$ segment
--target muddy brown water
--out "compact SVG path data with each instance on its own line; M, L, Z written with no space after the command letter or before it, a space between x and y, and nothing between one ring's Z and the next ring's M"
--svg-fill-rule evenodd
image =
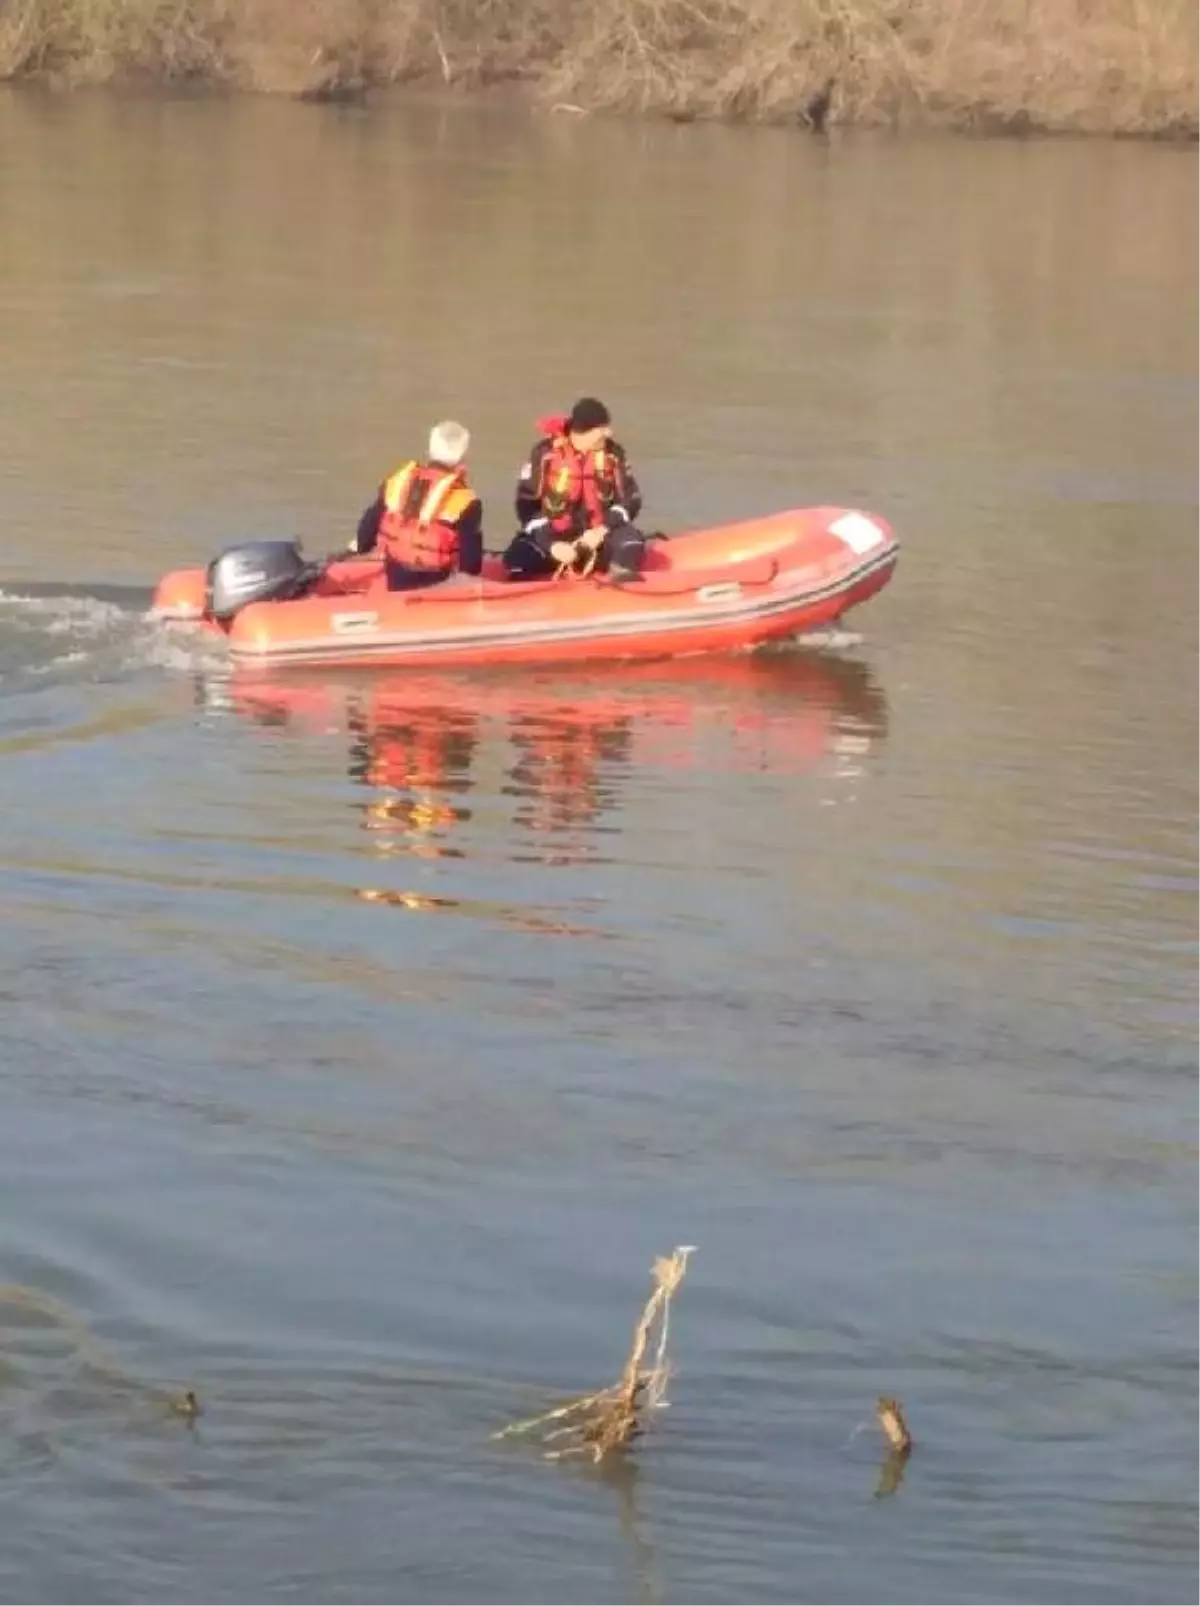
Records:
M1134 144L803 138L794 131L636 125L433 102L373 108L10 92L0 98L0 1284L0 1599L15 1601L1176 1601L1196 1598L1196 151ZM382 473L444 412L470 424L493 544L509 534L511 485L536 417L587 390L609 399L658 523L670 529L799 503L846 502L886 514L905 545L893 585L829 641L757 659L561 673L239 679L216 653L142 619L155 575L243 536L298 534L316 552L343 540ZM489 1434L553 1396L615 1377L654 1254L698 1244L673 1323L673 1402L630 1464L608 1476L550 1466ZM871 1414L879 1392L901 1398L918 1444L897 1485ZM206 1409L191 1427L166 1402L191 1385Z

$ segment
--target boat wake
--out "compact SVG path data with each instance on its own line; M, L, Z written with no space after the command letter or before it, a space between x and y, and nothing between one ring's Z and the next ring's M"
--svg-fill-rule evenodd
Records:
M86 592L64 585L19 583L0 587L0 695L62 681L102 681L123 679L146 669L193 671L215 663L221 656L220 643L187 628L147 617L152 595L143 587L97 587Z
M779 657L800 652L837 652L853 650L863 645L864 639L863 634L839 623L825 627L805 632L777 641L761 644L751 650L759 657Z

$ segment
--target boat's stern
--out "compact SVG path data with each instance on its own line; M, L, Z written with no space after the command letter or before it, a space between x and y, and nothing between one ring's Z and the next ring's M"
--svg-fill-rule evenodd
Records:
M161 578L156 588L150 611L152 617L168 620L203 620L205 607L206 571L203 567L171 571Z

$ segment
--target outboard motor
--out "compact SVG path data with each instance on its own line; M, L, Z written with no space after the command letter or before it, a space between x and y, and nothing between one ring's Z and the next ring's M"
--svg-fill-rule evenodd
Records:
M256 602L286 600L300 596L320 571L316 566L305 561L296 541L266 540L228 548L209 564L206 583L206 613L218 622L228 623L241 608Z

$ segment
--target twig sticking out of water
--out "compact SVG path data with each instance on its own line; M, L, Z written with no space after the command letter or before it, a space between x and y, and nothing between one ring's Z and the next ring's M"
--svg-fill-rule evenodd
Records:
M541 1429L547 1459L561 1459L576 1455L588 1455L597 1463L610 1453L628 1445L645 1432L645 1412L666 1407L665 1391L673 1369L667 1354L670 1302L686 1275L687 1259L696 1246L678 1246L670 1256L657 1258L651 1270L656 1284L635 1325L626 1362L618 1382L606 1389L577 1398L539 1416L513 1423L492 1436L496 1438L515 1436ZM648 1350L653 1355L650 1366L643 1366Z
M907 1425L900 1402L892 1397L880 1395L877 1401L875 1416L888 1443L888 1448L879 1471L875 1493L876 1498L883 1499L895 1493L900 1487L913 1444L913 1440Z
M203 1409L196 1391L189 1388L169 1401L170 1410L175 1415L181 1417L190 1424L194 1424L202 1413Z
M911 1451L913 1440L907 1425L900 1402L894 1398L881 1395L878 1399L876 1409L876 1417L893 1453L905 1456Z

